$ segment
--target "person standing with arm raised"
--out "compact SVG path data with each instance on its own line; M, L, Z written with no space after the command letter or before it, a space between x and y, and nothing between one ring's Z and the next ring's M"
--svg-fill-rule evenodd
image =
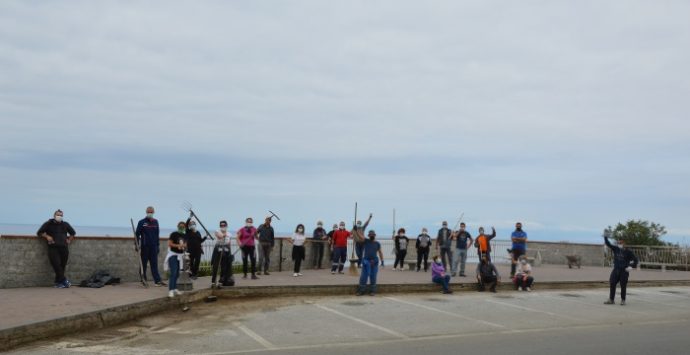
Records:
M361 235L355 234L355 242L360 242L363 246L362 272L360 276L359 285L357 292L357 296L360 296L366 293L367 289L367 281L369 281L369 296L375 296L377 289L377 277L379 261L383 267L384 261L380 243L375 240L376 235L375 231L372 230L368 232L368 238L364 239Z
M156 286L165 286L165 284L162 280L158 268L158 258L160 246L160 232L158 220L154 218L154 207L150 206L146 208L146 217L138 222L135 232L135 234L139 241L143 273L144 279L146 279L146 274L147 264L150 264L151 272L153 278Z
M352 234L358 235L360 239L364 240L364 235L367 228L372 218L372 214L370 213L367 221L363 224L361 220L355 222L357 223L353 227ZM361 267L363 251L364 246L364 242L357 242L358 238L355 238L355 252L357 256L357 267Z
M605 244L613 252L613 257L614 267L610 275L610 293L609 298L604 304L615 304L615 296L617 283L620 283L621 289L621 305L626 305L626 298L627 284L629 276L629 272L636 268L639 262L637 257L630 250L625 247L625 242L622 238L617 240L617 246L611 244L608 237L604 236Z
M54 288L69 288L72 284L65 276L66 267L69 256L69 250L68 246L74 239L76 235L75 231L69 223L63 220L64 215L62 211L58 209L54 214L53 218L48 220L41 226L37 232L37 236L46 239L48 246L48 255L49 261L55 273L54 284Z

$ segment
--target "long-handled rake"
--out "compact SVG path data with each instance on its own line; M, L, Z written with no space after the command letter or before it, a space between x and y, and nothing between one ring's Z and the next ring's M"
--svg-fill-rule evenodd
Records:
M352 276L359 276L359 271L357 267L358 258L357 260L355 257L355 251L357 240L355 236L354 235L355 233L359 233L356 226L357 216L357 201L355 204L355 213L353 227L354 225L353 232L353 246L350 260L349 273Z
M193 210L193 208L192 204L188 201L184 201L181 206L184 210L190 213L192 217L194 217L199 223L205 232L207 237L211 240L214 240L213 236L211 235L199 218Z

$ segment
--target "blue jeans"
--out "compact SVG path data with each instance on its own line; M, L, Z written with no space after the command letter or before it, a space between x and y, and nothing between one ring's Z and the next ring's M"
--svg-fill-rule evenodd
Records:
M458 271L458 264L460 264L460 274L464 274L465 270L467 254L467 249L464 249L456 248L455 252L455 256L453 260L452 267L451 269L454 274Z
M149 263L151 268L151 272L155 283L161 282L161 278L158 269L158 255L159 251L158 248L152 247L142 246L140 252L141 250L141 256L143 272L143 276L146 280L147 263Z
M177 281L179 276L180 270L180 266L179 261L177 257L170 257L168 260L169 267L170 271L169 286L169 290L173 290L177 289Z
M449 285L450 277L449 275L445 275L445 277L437 276L435 276L432 280L433 282L442 286L443 291L449 291Z
M370 283L370 293L376 293L376 286L378 269L379 263L378 259L371 259L367 260L364 260L362 265L361 276L360 276L358 292L365 293L367 288L367 281L371 282Z
M357 263L358 267L361 267L364 248L364 243L355 243L355 251L357 258Z
M333 272L337 270L341 272L342 272L344 268L344 264L347 258L347 247L334 247L333 254L333 258L331 271Z

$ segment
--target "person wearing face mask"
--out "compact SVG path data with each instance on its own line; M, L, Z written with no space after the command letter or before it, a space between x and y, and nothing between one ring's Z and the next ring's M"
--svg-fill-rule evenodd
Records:
M248 217L245 221L246 223L244 227L240 228L237 232L236 238L242 252L243 270L243 279L247 279L248 267L248 258L251 262L251 268L252 280L259 279L256 275L255 239L257 239L257 229L253 225L253 219Z
M312 269L321 269L324 255L325 243L327 243L328 237L326 231L323 227L323 222L319 221L318 220L316 229L313 232L311 240L312 247Z
M518 291L522 290L526 291L531 292L531 287L534 280L531 273L531 265L527 261L524 256L520 258L518 267L516 273L514 277L514 282Z
M473 240L469 232L466 231L466 225L463 221L460 225L460 229L453 237L456 241L456 246L455 255L452 266L452 276L455 277L458 270L458 264L460 264L460 268L459 277L465 277L465 270L467 254L467 250L471 244L472 244Z
M477 267L476 275L478 282L479 291L483 292L488 285L491 292L496 293L496 287L500 280L500 275L494 264L491 263L490 259L485 255L483 255L480 262Z
M189 275L192 280L196 280L197 278L201 257L203 253L202 246L203 242L207 240L207 236L202 237L200 232L197 229L196 222L192 220L192 216L190 215L186 222L186 233L185 238L187 250L190 260L190 266Z
M338 274L343 274L344 264L347 259L347 242L351 235L350 231L346 231L345 222L341 221L338 226L338 230L333 233L332 241L333 255L332 265L331 270L331 274L335 274L337 270Z
M621 291L621 305L626 305L626 294L627 284L629 276L629 272L638 266L638 259L633 252L625 247L625 242L622 238L617 240L617 246L611 244L607 236L604 236L605 244L613 252L613 257L614 267L610 275L610 297L604 304L615 304L615 296L617 283L620 283Z
M139 241L143 272L144 279L146 279L146 274L147 264L150 264L151 273L156 286L165 286L165 284L162 280L158 268L158 258L160 246L160 232L158 220L154 218L154 207L150 206L146 208L146 217L138 222L135 233Z
M272 220L272 216L265 218L265 223L260 226L257 231L259 239L259 265L260 269L259 271L260 273L263 266L263 275L270 275L268 270L270 266L270 257L275 244L275 235L273 227L271 225Z
M511 252L512 256L511 267L511 277L515 274L516 268L518 261L521 256L526 254L526 250L527 234L522 229L522 223L517 221L515 231L512 232L511 237L512 245Z
M48 259L55 273L54 284L54 288L69 288L72 284L65 276L66 267L69 256L69 250L68 246L74 239L76 235L75 231L69 223L63 220L64 215L62 211L58 209L54 214L53 218L45 222L37 231L37 236L46 239L48 246Z
M490 241L496 237L496 232L493 226L491 235L485 235L483 227L479 227L479 234L475 240L474 244L478 251L478 255L481 259L484 255L490 262L491 258L490 254L491 252L491 248Z
M445 268L442 263L442 261L439 255L434 255L433 259L432 268L432 279L433 283L441 285L443 294L451 294L452 292L449 287L449 284L451 277L445 273Z
M394 238L396 258L394 264L394 270L398 270L397 266L400 265L400 271L404 271L404 260L406 256L407 252L407 247L409 243L409 238L405 234L405 228L400 228L397 233L397 234Z
M422 228L422 233L418 236L416 241L417 259L417 266L416 270L418 273L423 265L424 272L427 272L428 266L428 259L430 248L431 243L431 239L426 228Z
M181 221L177 224L177 231L171 233L168 242L168 247L169 249L164 262L164 268L170 272L168 283L169 290L168 297L173 298L174 296L178 296L182 294L177 288L177 282L179 274L183 267L184 254L186 246L185 242L186 232L186 223Z
M234 286L234 281L232 277L232 262L234 261L234 257L231 253L231 236L228 232L228 223L224 219L219 225L220 229L215 232L216 241L211 259L212 271L212 280L211 289L215 288L219 289L223 286ZM216 275L217 277L219 266L220 268L220 282L216 284Z
M301 264L305 257L305 247L304 245L306 240L305 233L305 229L304 225L300 224L296 227L295 232L292 237L288 241L293 245L292 252L292 258L294 265L294 270L293 277L302 276L301 269Z
M364 240L364 234L368 225L372 218L372 214L370 213L368 218L366 222L362 225L362 221L357 221L353 227L352 234L356 234L360 237L360 239ZM357 256L357 266L361 268L364 243L365 242L357 242L355 237L355 252Z
M377 289L377 276L379 264L384 265L383 255L380 243L375 240L376 235L375 231L372 230L368 232L368 238L366 239L359 235L355 235L355 241L359 241L363 246L363 250L362 271L360 276L359 285L356 295L360 296L366 293L367 289L367 282L369 282L369 296L375 296Z
M333 224L332 229L332 230L327 233L328 255L329 253L328 258L331 262L332 264L334 258L333 251L333 237L335 233L338 229L338 224Z
M448 227L447 221L442 221L442 228L438 232L436 241L435 246L437 252L440 252L440 256L443 264L444 270L450 268L452 261L452 254L451 249L452 239L452 231Z

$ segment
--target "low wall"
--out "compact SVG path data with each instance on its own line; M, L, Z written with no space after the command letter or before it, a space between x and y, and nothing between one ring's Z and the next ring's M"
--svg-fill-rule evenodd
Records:
M78 282L89 277L94 271L107 270L124 282L138 282L138 262L134 251L132 238L118 237L78 237L70 246L70 257L66 273L68 278L74 282ZM54 275L47 258L47 245L45 240L32 236L12 236L2 235L0 239L0 265L4 272L0 273L0 288L52 286ZM582 265L601 266L605 264L603 245L542 242L530 241L528 245L528 255L533 256L539 251L544 264L566 264L565 255L576 254L582 258ZM291 257L292 245L286 239L278 238L272 252L270 272L292 271L294 265ZM165 277L162 266L167 248L167 239L161 239L161 252L159 256L159 268L161 275ZM312 245L306 244L306 259L303 263L303 269L312 269ZM322 267L329 268L331 263L329 247L325 245ZM207 241L204 249L206 253L203 260L209 260L213 242ZM410 247L406 261L416 261L416 250ZM384 252L387 265L392 267L394 256ZM507 258L505 250L496 250L496 258ZM235 263L241 263L241 252L237 252ZM348 249L348 260L352 252ZM502 244L496 248L505 249Z

